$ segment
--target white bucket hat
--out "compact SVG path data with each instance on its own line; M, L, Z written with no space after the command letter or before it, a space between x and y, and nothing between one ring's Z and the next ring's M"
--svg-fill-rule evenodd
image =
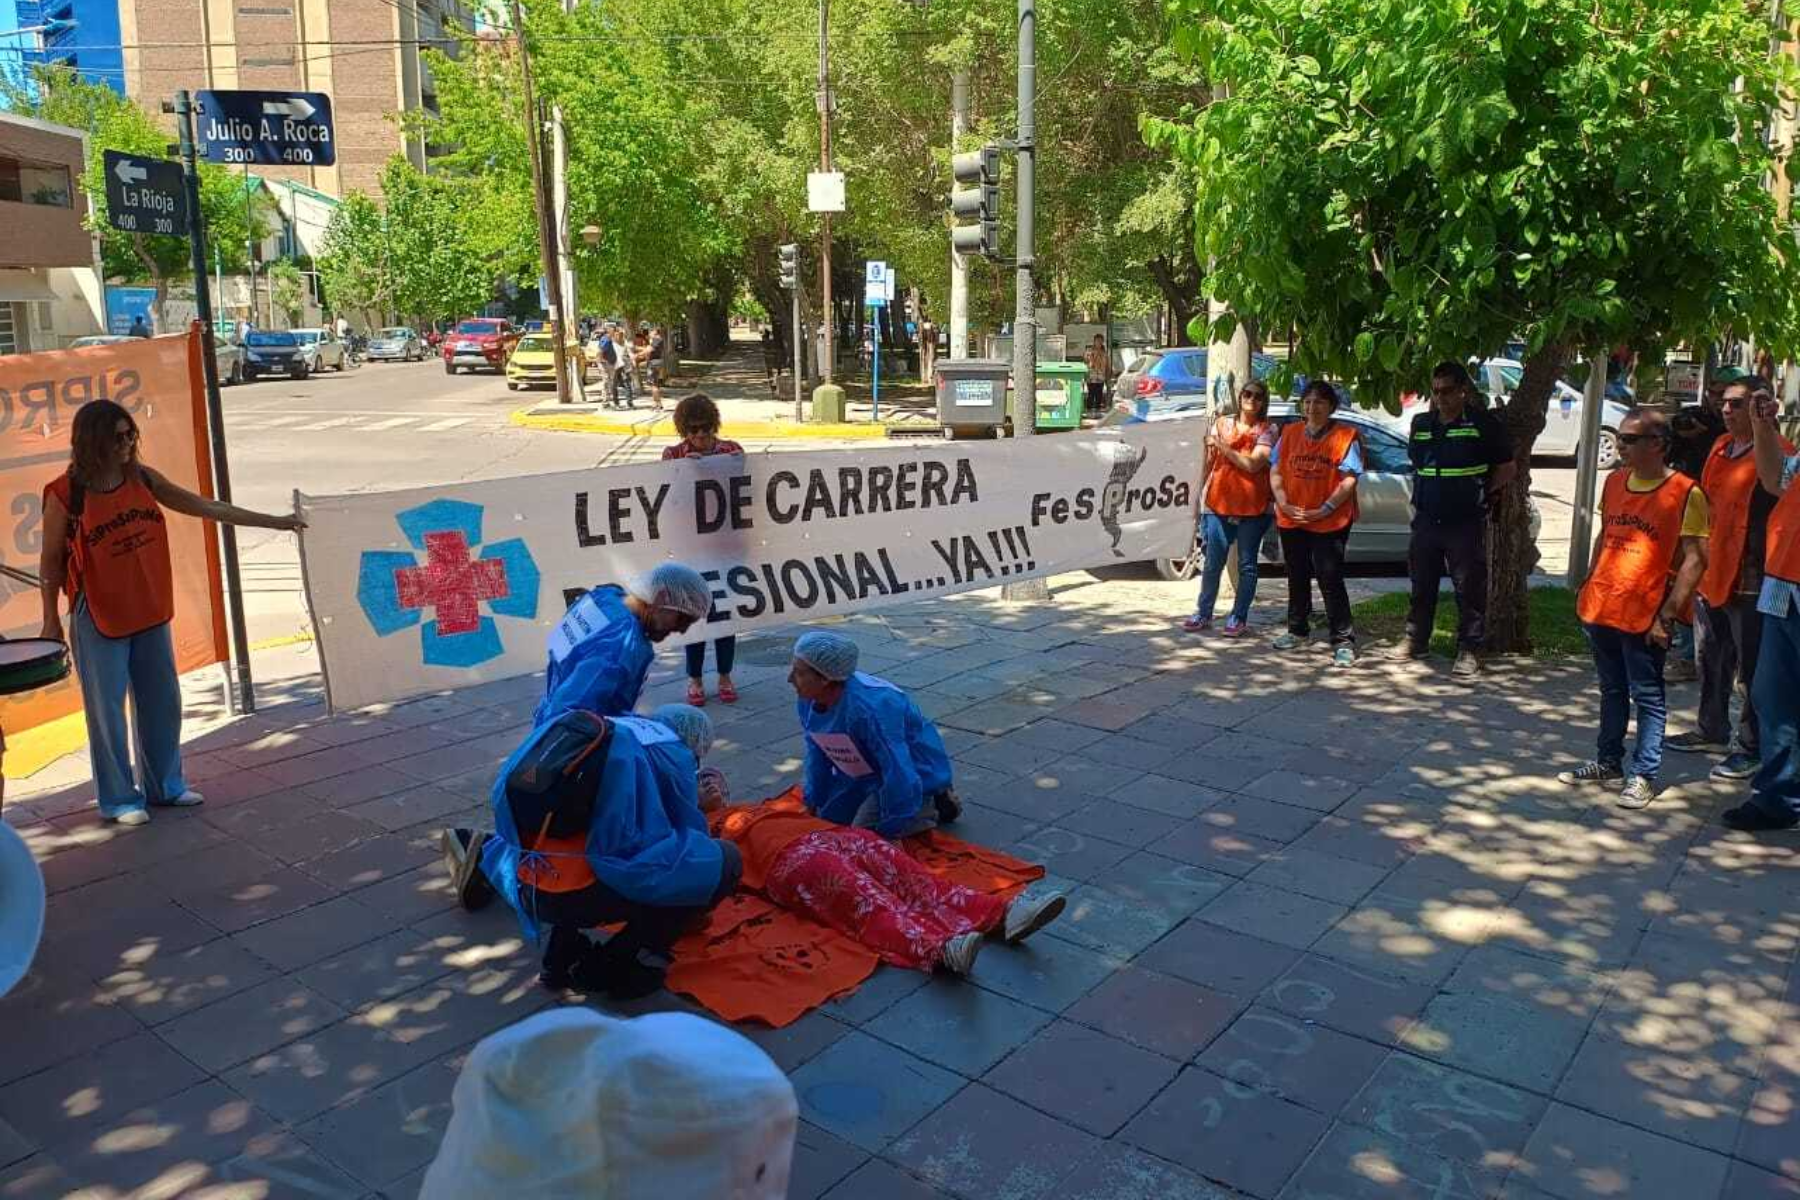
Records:
M0 822L0 996L4 995L20 982L28 971L42 934L45 910L45 890L42 871L22 837L9 826Z
M574 1007L538 1014L482 1040L473 1050L454 1087L452 1118L420 1192L421 1200L660 1200L783 1200L787 1195L798 1111L791 1083L759 1047L722 1025L689 1014L663 1013L625 1021Z

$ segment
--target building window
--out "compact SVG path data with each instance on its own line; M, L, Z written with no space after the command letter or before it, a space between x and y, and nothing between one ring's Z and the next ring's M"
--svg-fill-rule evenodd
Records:
M0 158L0 200L67 208L72 206L72 191L69 170L64 166L32 163L13 159Z
M14 317L15 307L12 303L0 302L0 355L19 353L19 346Z

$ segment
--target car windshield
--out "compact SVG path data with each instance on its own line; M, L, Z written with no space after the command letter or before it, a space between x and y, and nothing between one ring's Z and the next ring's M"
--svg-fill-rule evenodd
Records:
M298 343L304 345L316 344L320 339L321 335L320 331L312 330L296 330L293 335Z
M251 331L246 338L246 344L253 347L295 347L298 343L296 337L292 333L269 331Z
M523 352L550 352L553 348L550 339L544 336L525 336L519 343L517 349Z
M379 336L386 339L403 340L413 337L412 330L404 328L387 328L380 331Z
M460 334L475 335L495 334L500 330L497 322L485 321L464 321L457 326L456 332Z

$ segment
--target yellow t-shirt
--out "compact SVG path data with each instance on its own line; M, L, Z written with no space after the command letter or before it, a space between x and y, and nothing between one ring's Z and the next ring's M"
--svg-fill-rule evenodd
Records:
M1684 512L1681 533L1682 537L1707 538L1710 531L1710 512L1706 496L1698 485L1690 490ZM1658 479L1646 479L1633 473L1627 479L1627 489L1638 494L1653 491L1665 481Z

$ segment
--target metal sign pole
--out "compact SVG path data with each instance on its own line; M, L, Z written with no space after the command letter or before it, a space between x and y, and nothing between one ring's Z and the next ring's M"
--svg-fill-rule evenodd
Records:
M880 317L883 306L873 305L871 309L873 323L871 339L872 351L872 419L878 423L880 419L879 402L880 364L881 354L881 328Z
M1578 589L1585 581L1590 567L1592 519L1598 482L1598 457L1606 378L1606 358L1602 348L1593 350L1584 396L1580 438L1577 456L1577 475L1568 562L1567 584L1572 589Z
M191 248L197 312L203 328L202 368L207 400L207 421L215 498L224 503L231 503L230 479L215 350L215 328L210 294L207 288L205 225L201 207L193 123L193 108L188 90L175 93L174 108L179 138L179 151L191 224ZM227 691L234 714L243 715L256 711L235 527L223 522L219 523L225 592L232 644L231 685Z

